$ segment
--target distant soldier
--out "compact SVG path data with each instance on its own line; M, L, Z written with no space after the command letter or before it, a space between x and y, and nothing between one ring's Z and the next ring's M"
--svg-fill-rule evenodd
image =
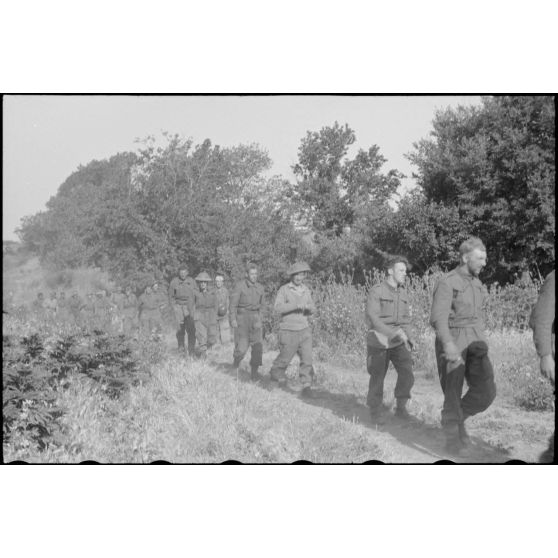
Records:
M442 423L446 436L446 449L452 453L457 454L471 443L464 424L467 418L485 410L490 406L496 395L493 367L488 356L488 345L484 333L484 304L488 295L486 288L478 278L480 271L485 267L487 259L486 248L480 239L472 237L461 244L460 249L461 265L439 280L434 290L431 317L431 323L436 333L435 348L439 375L444 397L442 413ZM469 387L467 393L462 397L464 379Z
M195 316L196 338L198 345L199 355L204 358L208 349L215 344L217 335L217 323L218 301L215 291L210 291L208 287L211 278L206 272L202 272L196 278L200 290L195 293Z
M68 305L69 301L66 297L65 291L61 291L58 297L58 303L57 316L58 320L65 322L69 321L70 317L69 307Z
M188 337L188 352L190 356L194 356L195 346L195 328L194 317L195 292L197 289L195 282L188 274L188 269L184 266L179 271L179 276L172 279L169 288L169 299L172 306L175 319L176 329L176 335L179 351L185 349L185 332Z
M367 370L370 376L367 400L373 422L384 424L387 409L383 405L384 381L390 362L395 366L397 377L394 393L396 401L395 415L404 420L413 420L406 407L411 395L414 380L411 351L413 346L410 324L410 311L409 300L405 285L408 262L406 258L401 256L394 256L386 261L386 279L371 288L366 302L365 319L368 327L367 340Z
M157 281L155 281L152 286L153 293L158 303L159 312L160 318L160 324L161 332L164 328L165 319L164 321L165 310L169 304L168 294L161 289L161 284Z
M248 264L246 272L246 278L237 283L230 297L230 313L231 325L234 330L235 347L233 354L233 367L238 368L249 347L251 347L251 357L250 362L252 378L258 379L258 368L262 365L263 336L262 310L264 306L264 287L257 282L258 270L256 264Z
M123 333L128 334L128 335L134 330L138 329L138 310L139 304L136 296L133 292L130 286L126 287L124 298L123 297L122 305Z
M45 300L44 307L46 312L46 316L51 319L55 318L57 314L58 304L57 296L55 291L52 291L49 299Z
M533 331L534 342L540 361L540 368L542 375L546 377L551 383L554 388L555 384L555 331L554 327L555 315L555 271L552 271L546 278L541 288L538 299L532 311L529 324ZM550 439L548 448L540 455L539 462L544 463L552 463L554 460L554 438L555 434L553 433Z
M95 294L91 292L86 294L86 300L84 305L82 309L82 316L83 322L87 327L91 327L95 326Z
M81 313L84 303L77 292L78 291L74 291L69 299L67 304L68 310L69 315L74 322L81 325Z
M224 285L224 276L218 273L215 278L215 283L216 287L215 291L218 303L217 324L217 338L219 343L223 345L227 344L231 341L231 337L229 317L229 309L230 299L228 290Z
M33 302L31 306L32 311L39 316L43 315L45 311L44 302L45 304L44 296L43 292L39 292Z
M147 333L154 332L161 333L162 329L162 318L160 308L161 301L159 295L153 292L152 286L148 285L145 289L143 294L139 298L139 314L140 328Z
M299 374L301 382L302 393L308 396L312 380L312 334L308 318L316 309L310 290L304 283L310 268L305 261L293 264L288 271L290 282L280 287L276 297L274 309L281 317L279 327L279 353L272 365L270 372L271 379L280 383L286 383L286 370L295 354L300 355Z
M121 286L116 286L112 293L110 297L110 301L112 305L114 313L113 321L119 332L123 332L123 305L125 296L123 290Z
M96 298L94 300L94 324L100 328L104 328L110 323L112 305L110 301L106 295L106 291L104 289L100 289L96 294Z

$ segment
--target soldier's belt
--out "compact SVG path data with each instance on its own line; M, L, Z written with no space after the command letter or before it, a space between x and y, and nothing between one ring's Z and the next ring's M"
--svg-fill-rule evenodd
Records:
M260 308L255 309L251 308L237 308L237 314L247 313L252 312L259 312L260 310Z
M455 329L469 327L477 327L482 325L480 320L476 319L472 319L468 318L469 319L456 320L452 320L448 321L448 327L451 329Z

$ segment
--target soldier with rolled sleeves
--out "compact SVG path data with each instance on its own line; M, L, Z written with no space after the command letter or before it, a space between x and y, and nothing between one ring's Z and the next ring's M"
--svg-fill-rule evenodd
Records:
M262 310L264 306L264 287L257 282L258 270L256 264L248 264L245 278L237 283L230 297L230 311L231 325L234 330L235 347L233 354L233 367L238 368L249 347L251 347L251 357L250 362L252 379L258 380L258 369L262 363L263 324L262 319Z
M436 333L435 348L439 375L444 398L441 420L446 436L446 450L456 454L469 445L470 440L465 427L465 420L469 417L486 410L492 403L496 395L493 367L488 356L488 345L484 333L484 306L488 292L477 276L486 264L487 258L486 249L480 238L472 237L462 243L459 249L461 261L459 266L439 280L434 290L431 314L431 323ZM464 379L469 387L467 393L462 397Z
M179 351L185 349L185 334L187 334L188 340L188 352L190 356L194 356L195 346L195 328L194 317L195 292L197 288L195 281L188 274L188 268L182 267L179 271L179 276L172 279L169 288L169 298L175 318L175 322L177 330L176 335Z
M208 287L211 278L206 272L202 272L195 278L199 286L199 290L195 294L195 308L194 312L196 332L196 338L198 346L199 356L205 358L208 349L216 343L217 331L217 320L218 302L217 297L214 291L210 291Z
M231 340L229 316L229 311L230 299L228 290L224 285L224 278L222 274L217 274L215 277L215 292L218 303L217 326L217 340L223 345L228 344Z
M414 384L414 376L412 370L412 357L411 352L413 345L410 327L410 311L408 294L404 286L408 264L407 258L396 256L389 259L386 264L386 279L371 288L366 303L365 317L368 328L367 339L367 370L370 376L367 400L372 420L379 424L385 423L386 408L383 403L384 382L390 361L396 369L397 377L394 393L396 400L395 415L404 420L413 420L406 407L411 395L411 390Z
M554 327L555 315L555 271L552 271L546 278L539 293L538 299L532 311L529 324L533 331L534 342L540 361L540 369L542 374L555 386L555 331ZM552 463L554 460L554 438L555 434L553 433L550 439L548 448L539 457L539 462L544 463Z
M310 290L304 283L310 268L306 262L300 262L292 265L288 271L291 280L285 285L281 286L277 294L274 309L281 317L279 327L279 354L273 363L270 372L271 379L281 384L286 384L286 376L285 372L295 354L300 355L299 374L303 395L308 394L312 381L312 333L307 317L315 313L316 309Z

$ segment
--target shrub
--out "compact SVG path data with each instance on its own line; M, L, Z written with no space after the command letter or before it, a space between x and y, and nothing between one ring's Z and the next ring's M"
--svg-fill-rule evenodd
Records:
M4 323L4 330L10 333L3 335L3 392L4 442L20 447L34 447L42 451L49 445L63 444L64 438L61 419L65 411L58 403L60 392L67 389L79 374L98 384L108 398L118 398L130 387L148 379L151 365L161 360L164 351L158 338L143 336L136 340L106 331L81 329L76 326L51 324L40 320L30 321L11 316Z

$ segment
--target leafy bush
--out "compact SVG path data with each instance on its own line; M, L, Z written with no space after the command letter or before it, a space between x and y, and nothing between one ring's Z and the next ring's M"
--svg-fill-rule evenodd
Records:
M117 398L132 385L136 385L149 378L151 364L160 361L163 355L163 350L158 338L146 337L135 340L105 331L80 329L74 326L58 326L38 321L33 324L12 316L4 321L4 330L10 333L3 335L3 411L4 423L3 428L4 442L19 447L34 447L42 451L49 445L64 444L64 431L61 420L65 411L58 403L60 392L66 390L79 375L86 376L89 380L98 384L108 398Z

